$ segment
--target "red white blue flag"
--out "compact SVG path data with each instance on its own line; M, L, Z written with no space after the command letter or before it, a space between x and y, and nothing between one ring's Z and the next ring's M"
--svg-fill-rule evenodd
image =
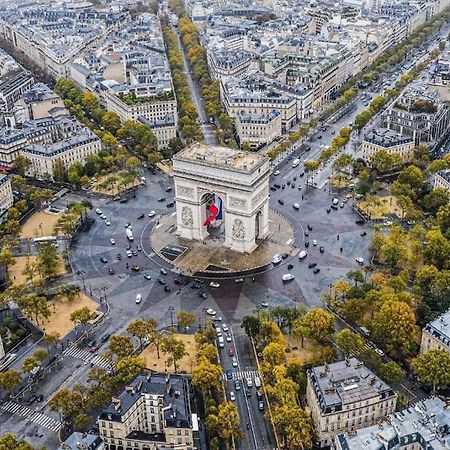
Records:
M221 220L222 218L222 200L218 197L216 195L215 203L209 206L208 209L210 214L204 223L204 226L208 226L215 222L217 220Z

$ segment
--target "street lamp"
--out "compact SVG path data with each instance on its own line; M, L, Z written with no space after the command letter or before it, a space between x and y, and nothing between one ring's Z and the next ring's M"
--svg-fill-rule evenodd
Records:
M176 309L172 306L168 308L168 309L170 313L171 322L171 326L172 328L174 327L173 312Z

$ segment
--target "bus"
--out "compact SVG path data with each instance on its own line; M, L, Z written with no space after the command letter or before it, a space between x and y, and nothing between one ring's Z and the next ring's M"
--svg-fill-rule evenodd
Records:
M33 242L38 245L39 244L48 243L48 242L56 244L57 242L57 238L53 236L46 236L48 237L44 237L34 238Z

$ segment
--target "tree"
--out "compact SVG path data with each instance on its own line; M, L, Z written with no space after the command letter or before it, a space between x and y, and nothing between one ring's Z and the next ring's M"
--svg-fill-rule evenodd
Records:
M239 439L243 437L242 431L240 429L240 419L238 411L235 405L229 402L219 404L217 417L219 426L219 436L229 441L233 439Z
M17 301L19 308L27 315L32 318L38 323L41 317L46 318L50 317L51 313L47 298L33 294L28 294L20 297Z
M0 450L34 450L34 447L26 441L18 440L16 436L12 433L8 432L0 437Z
M396 153L390 153L384 150L379 150L370 157L370 162L373 168L377 170L378 172L383 173L388 172L401 165L402 161L401 157Z
M243 319L241 326L245 331L248 337L256 337L259 333L261 324L259 318L255 316L245 316Z
M120 117L115 113L110 111L107 111L102 117L101 121L104 128L108 131L114 135L116 134L119 129L121 125Z
M271 342L264 348L263 353L263 358L266 363L273 367L274 366L279 365L284 363L286 358L284 346L279 344L275 342Z
M437 228L433 228L426 233L426 243L424 255L427 263L431 264L440 269L449 267L449 263L448 256L450 253L450 243L442 234L441 230Z
M20 386L21 382L21 377L20 373L13 369L10 369L0 373L0 388L5 390L10 393ZM1 450L1 445L0 448Z
M27 158L24 156L19 154L14 160L12 165L16 172L22 176L24 176L28 170L31 165L31 161Z
M115 372L115 380L120 383L128 383L134 379L138 375L144 371L145 367L145 362L143 358L132 356L125 356L116 363Z
M127 336L117 335L111 335L110 341L109 348L119 359L130 356L134 353L134 347L131 338Z
M322 342L330 339L334 332L334 316L331 314L320 308L314 308L309 311L303 318L299 319L305 328L307 332L307 336L317 341Z
M45 360L48 356L48 352L45 349L41 348L37 348L33 354L33 356L37 361L41 362Z
M192 326L196 323L197 319L196 315L187 311L183 310L180 310L177 314L177 325L183 329L186 329Z
M385 363L380 364L378 370L381 377L388 383L398 383L402 381L405 375L404 370L394 361L392 360Z
M412 366L416 373L419 380L426 385L431 386L433 393L438 389L448 387L450 384L450 354L444 350L434 349L419 354L412 362Z
M171 354L168 360L169 365L173 363L174 367L174 371L177 372L178 367L177 365L178 361L182 359L186 354L185 345L183 341L174 337L175 336L171 335L165 338L164 338L161 344L161 350L165 353Z
M49 402L50 410L58 412L64 416L67 420L71 421L82 411L83 407L83 399L82 395L79 391L75 390L71 390L67 388L62 388L55 394Z
M139 347L142 348L142 341L151 331L151 329L148 322L144 321L140 319L135 319L134 321L130 322L130 323L127 328L127 331L133 336L138 338L139 340Z
M3 246L0 252L0 264L1 264L5 266L5 270L7 271L9 266L13 265L17 262L13 255L11 251L9 246L5 245L6 246Z
M66 176L66 170L63 161L59 158L54 161L53 166L53 174L54 180L58 182L62 182L65 180Z
M364 347L364 339L358 334L354 332L347 328L346 328L337 334L336 339L336 343L346 356L348 356L351 354L359 354Z
M410 354L414 341L416 330L414 310L406 302L393 300L391 301L386 301L376 313L370 327L374 338L377 342L382 343L385 347L389 354L396 356L406 356Z
M312 439L313 433L312 420L309 413L304 409L300 408L299 406L289 407L285 405L273 407L273 422L275 427L285 443L285 447L290 450L308 449L312 447Z
M196 358L199 363L203 358L210 362L214 364L217 364L218 360L218 356L217 349L214 344L208 343L202 343L199 347L197 353Z
M33 356L29 356L29 357L24 358L22 365L22 371L25 372L30 372L39 367L40 367L39 361Z
M212 363L204 358L193 368L191 376L193 386L198 389L205 393L209 392L213 389L220 389L223 372L221 366Z
M75 323L76 322L85 325L91 321L93 317L93 313L92 312L87 306L83 307L73 311L70 315L70 320Z
M55 245L49 242L39 245L37 258L38 264L38 270L40 274L42 279L45 280L56 276L58 267L58 263L59 259Z
M439 188L435 188L431 192L424 196L423 201L424 208L430 211L434 216L442 206L447 206L450 200L449 193L445 189Z

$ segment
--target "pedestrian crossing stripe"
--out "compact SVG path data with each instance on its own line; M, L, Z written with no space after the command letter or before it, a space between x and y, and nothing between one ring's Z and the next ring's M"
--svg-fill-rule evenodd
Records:
M99 355L95 355L85 350L74 347L70 347L65 349L63 353L64 355L73 357L90 363L100 367L106 370L110 370L111 366L110 362L101 356Z
M255 377L259 377L259 373L255 370L250 370L252 371L236 371L232 373L232 379L235 380L244 380L248 378L254 379ZM226 373L223 377L223 379L227 381Z
M51 417L39 412L35 411L28 407L17 403L12 401L8 401L0 406L1 409L11 413L25 418L30 421L50 430L57 432L61 429L61 423Z

